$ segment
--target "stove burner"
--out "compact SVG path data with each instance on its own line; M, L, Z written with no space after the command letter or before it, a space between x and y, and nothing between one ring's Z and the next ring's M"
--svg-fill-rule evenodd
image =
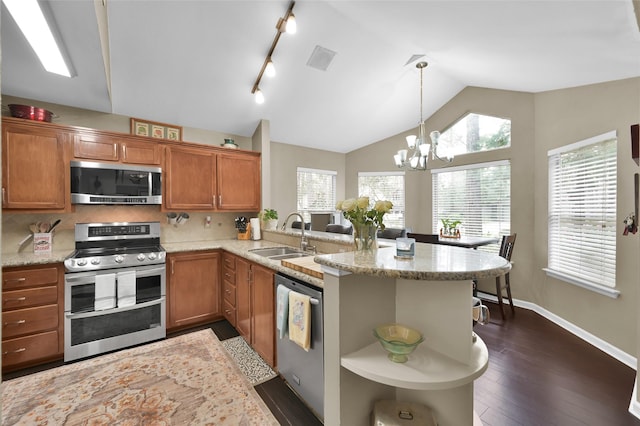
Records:
M75 232L76 238L76 250L64 261L67 272L75 272L129 267L143 265L165 264L166 253L160 244L160 222L150 222L148 223L114 223L76 224Z

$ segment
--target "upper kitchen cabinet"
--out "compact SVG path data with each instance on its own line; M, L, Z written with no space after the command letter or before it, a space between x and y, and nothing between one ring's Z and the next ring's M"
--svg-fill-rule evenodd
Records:
M261 193L260 180L261 174L260 163L260 155L252 153L236 153L230 154L222 153L217 155L218 206L218 210L239 211L256 211L260 210Z
M169 210L220 211L258 211L260 207L260 154L251 152L239 152L227 153L211 147L168 145L165 155L165 179L164 192L165 208Z
M174 210L213 210L216 206L216 157L214 152L209 149L168 145L165 155L165 165L164 202L167 209Z
M102 132L82 131L76 133L73 142L73 154L74 158L79 159L102 160L107 161L118 161L123 163L153 165L161 165L162 145L157 142L152 140L146 141L139 138L112 134Z
M2 205L4 209L37 210L56 210L61 211L70 206L69 173L65 164L65 147L70 137L70 133L57 126L44 126L38 123L20 119L3 118L2 157Z

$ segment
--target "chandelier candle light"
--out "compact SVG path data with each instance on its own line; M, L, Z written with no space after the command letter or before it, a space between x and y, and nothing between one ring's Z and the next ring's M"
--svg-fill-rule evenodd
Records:
M394 161L397 167L412 171L413 170L427 170L427 165L429 153L432 155L432 159L436 159L449 162L453 160L453 156L448 156L445 160L436 154L440 132L434 130L430 134L431 144L427 143L425 126L425 122L423 118L423 69L427 67L428 62L420 62L415 65L420 71L420 120L418 128L418 136L414 135L410 135L406 137L408 149L401 149L394 156Z
M336 205L336 209L342 212L343 216L351 222L353 226L353 233L356 252L372 252L377 249L377 231L386 229L383 223L383 216L393 208L392 202L385 200L376 201L372 207L370 207L370 198L365 196L356 199L350 199L339 201Z

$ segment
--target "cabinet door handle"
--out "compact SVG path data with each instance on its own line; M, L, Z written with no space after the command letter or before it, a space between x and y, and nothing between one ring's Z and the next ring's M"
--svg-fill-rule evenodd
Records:
M10 326L18 326L26 323L26 320L22 319L14 322L6 322L3 324L5 327Z
M6 203L5 196L5 189L6 188L2 187L2 204L4 205Z
M5 351L4 350L3 355L15 354L20 353L26 351L26 348L23 347L12 351Z
M10 283L14 283L12 282L19 283L27 281L25 277L20 277L22 278L10 279L4 280L5 284Z
M215 210L216 206L216 196L214 195L212 197L212 201L213 207Z
M218 204L221 208L222 206L222 195L220 195L222 194L218 195Z
M122 155L123 159L126 159L126 145L122 145Z
M174 275L174 266L175 262L172 258L171 265L171 275Z
M24 297L13 298L9 299L5 299L4 298L3 303L14 302L21 302L26 300L27 298L23 296Z

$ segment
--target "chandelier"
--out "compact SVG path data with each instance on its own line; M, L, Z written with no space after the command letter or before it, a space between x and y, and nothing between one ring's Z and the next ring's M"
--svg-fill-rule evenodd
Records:
M394 156L394 161L397 167L409 170L426 170L429 154L435 159L448 162L453 160L453 156L447 156L447 158L442 158L437 155L437 148L440 132L434 130L429 134L431 143L428 143L426 137L425 122L423 118L423 69L427 67L428 62L420 62L415 65L420 71L420 120L418 128L418 135L410 135L406 137L408 149L401 149Z

